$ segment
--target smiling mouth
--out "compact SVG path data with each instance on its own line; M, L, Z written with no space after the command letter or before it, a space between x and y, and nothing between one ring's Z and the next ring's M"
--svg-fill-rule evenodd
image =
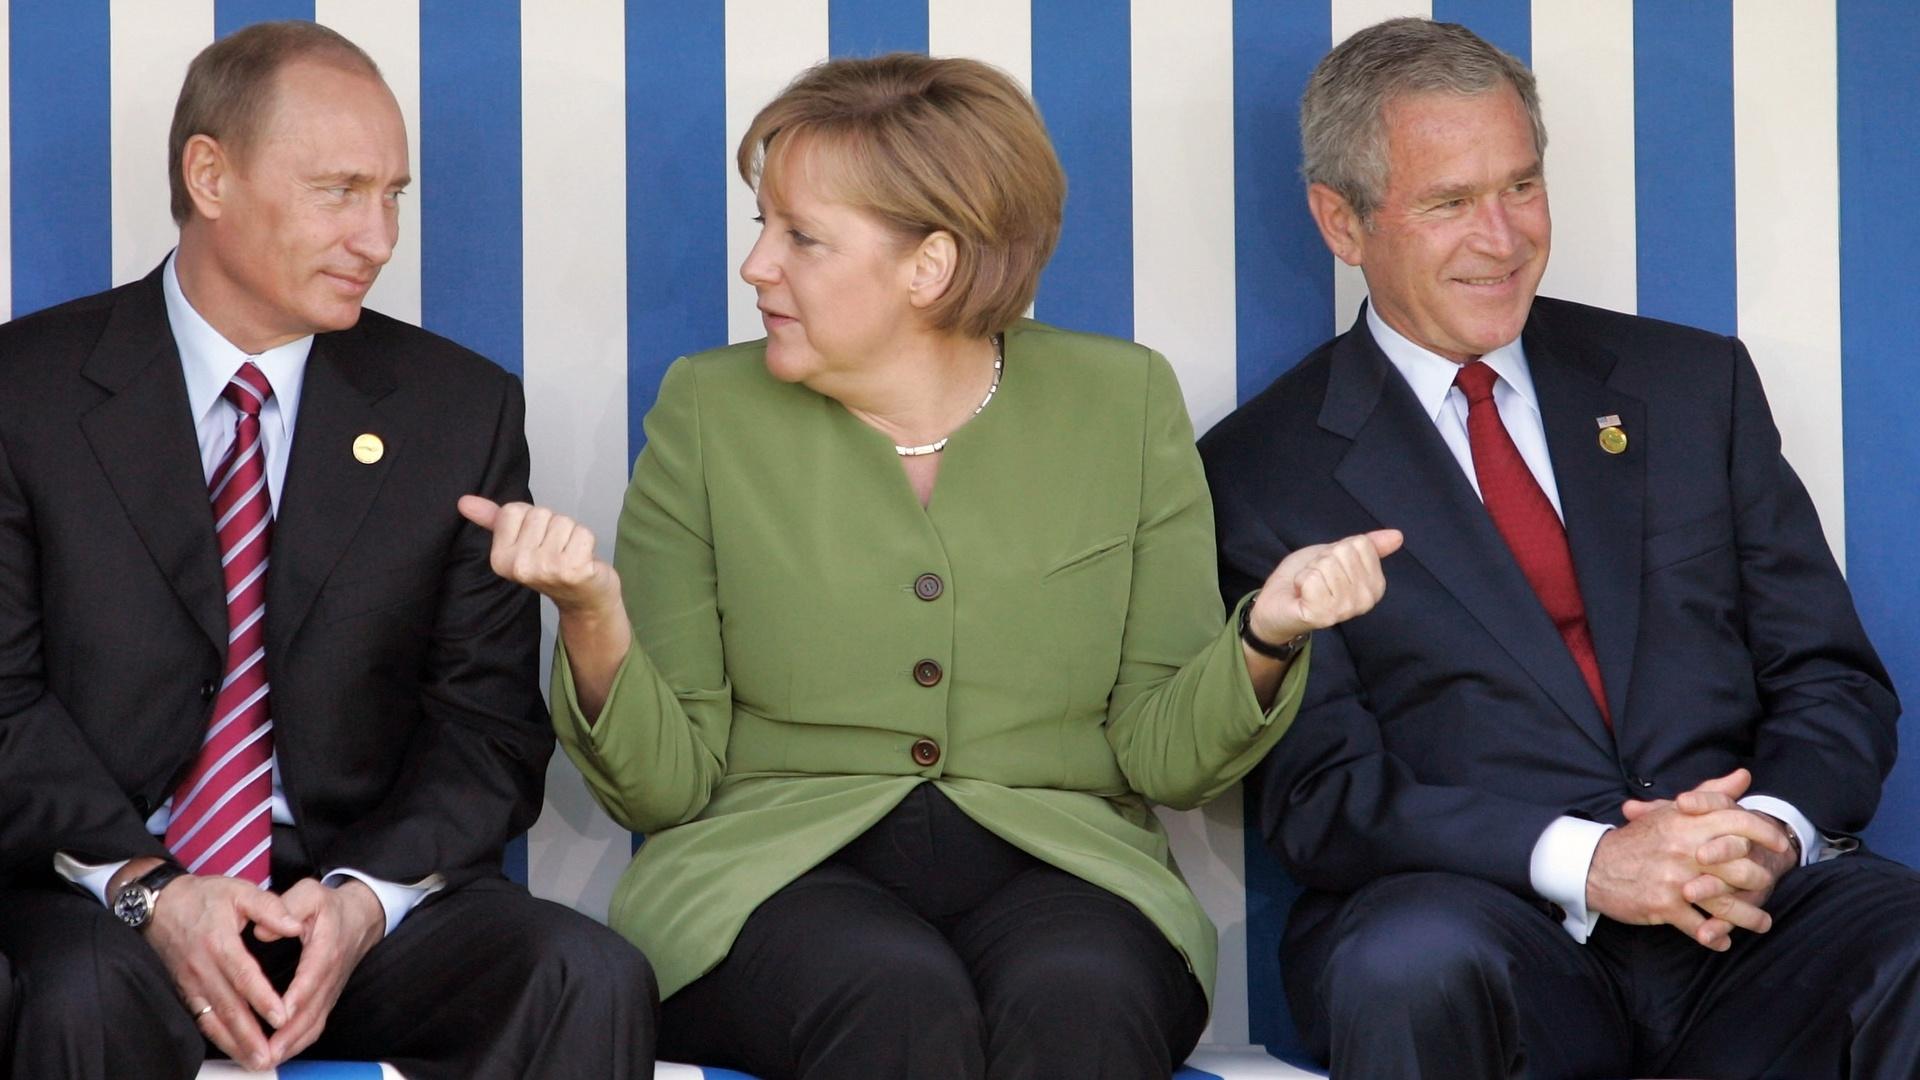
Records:
M1468 278L1464 277L1455 279L1457 282L1472 286L1496 286L1504 284L1513 278L1518 270L1513 270L1501 275L1489 277Z

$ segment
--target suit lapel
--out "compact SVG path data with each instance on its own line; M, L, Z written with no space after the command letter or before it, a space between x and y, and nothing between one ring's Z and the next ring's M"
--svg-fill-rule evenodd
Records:
M316 336L303 380L299 415L276 521L268 593L268 655L284 657L294 635L306 619L319 589L331 574L364 521L398 451L402 435L377 406L394 386L390 359L357 348L355 331ZM354 439L367 432L380 436L386 449L376 463L363 464L354 457Z
M1589 344L1560 340L1552 334L1550 319L1540 318L1538 303L1523 340L1540 405L1572 556L1615 727L1624 723L1638 626L1645 490L1645 443L1638 436L1646 432L1644 402L1607 386L1616 358ZM1599 445L1597 419L1616 416L1629 438L1622 454L1609 454Z
M1589 737L1611 754L1612 738L1562 640L1437 429L1366 330L1363 317L1335 348L1320 425L1353 441L1334 473L1335 479L1383 525L1403 530L1406 549L1487 631Z
M220 563L196 432L177 350L166 312L159 270L119 293L102 336L83 368L83 374L112 395L81 417L81 429L128 518L165 579L222 656L225 652L227 621Z

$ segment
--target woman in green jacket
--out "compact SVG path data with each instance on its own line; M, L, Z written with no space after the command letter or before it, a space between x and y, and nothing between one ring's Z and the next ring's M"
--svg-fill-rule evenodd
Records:
M495 532L495 570L551 596L561 613L552 707L561 743L613 818L647 837L618 889L609 921L649 955L662 985L662 1055L782 1077L1166 1076L1199 1038L1215 971L1215 931L1177 871L1152 806L1196 807L1241 778L1287 730L1302 691L1312 631L1369 610L1385 588L1378 561L1400 542L1391 530L1294 552L1224 624L1216 593L1211 512L1188 417L1169 364L1144 347L1021 320L1058 232L1065 182L1033 104L1005 75L978 62L898 55L811 68L757 116L738 151L739 173L756 192L763 231L740 272L756 290L768 337L676 361L662 382L620 521L613 566L596 558L588 530L544 509L463 499L462 512Z

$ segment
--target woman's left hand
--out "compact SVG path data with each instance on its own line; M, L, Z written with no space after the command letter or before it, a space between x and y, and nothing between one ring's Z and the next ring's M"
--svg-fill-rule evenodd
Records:
M1324 544L1307 546L1291 553L1276 567L1263 586L1249 615L1249 627L1261 640L1279 644L1314 630L1329 627L1370 611L1382 597L1386 586L1380 560L1401 548L1404 534L1394 529L1382 529Z

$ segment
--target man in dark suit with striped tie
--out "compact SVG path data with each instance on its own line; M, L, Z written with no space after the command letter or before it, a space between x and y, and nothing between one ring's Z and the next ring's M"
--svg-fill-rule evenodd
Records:
M1859 847L1895 751L1896 699L1827 547L1810 498L1786 462L1753 365L1739 340L1536 296L1551 237L1539 102L1527 69L1460 26L1406 18L1365 29L1331 52L1312 76L1300 113L1311 212L1334 255L1364 271L1371 299L1351 330L1315 352L1207 435L1202 447L1216 504L1223 586L1235 600L1274 559L1311 538L1389 526L1405 531L1405 551L1386 563L1387 599L1372 613L1319 636L1302 713L1259 773L1261 822L1272 849L1308 891L1290 915L1280 957L1289 1000L1307 1042L1339 1075L1460 1078L1648 1075L1911 1078L1920 1050L1920 875Z
M190 67L169 144L178 248L146 279L0 327L0 809L0 949L14 968L12 1075L23 1077L192 1077L209 1047L257 1069L300 1055L390 1059L412 1077L625 1077L652 1073L654 987L645 959L604 927L504 879L502 849L537 816L553 739L539 694L535 599L491 573L488 536L457 516L460 494L526 500L528 464L519 382L468 350L360 307L392 248L409 167L402 115L371 60L343 37L309 22L254 25L207 48Z

